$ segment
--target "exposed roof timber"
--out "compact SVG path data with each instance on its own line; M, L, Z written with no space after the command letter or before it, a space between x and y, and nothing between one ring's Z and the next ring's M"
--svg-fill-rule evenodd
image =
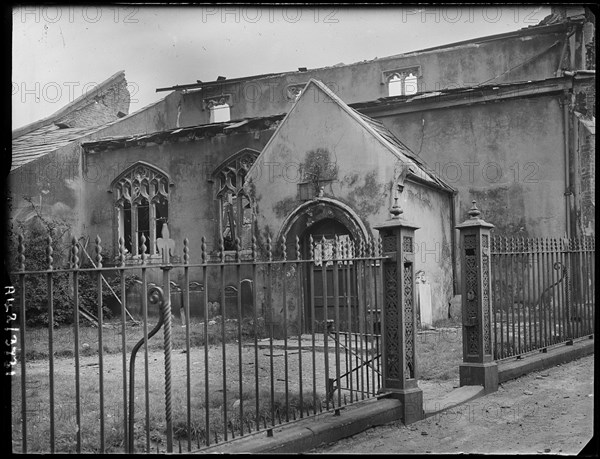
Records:
M529 82L499 84L466 88L450 89L419 94L415 96L398 96L382 98L372 101L350 104L351 107L363 113L375 113L379 116L385 116L387 111L391 114L428 110L500 100L505 99L531 97L561 92L572 87L572 78L558 77L539 81Z
M88 103L104 90L120 79L125 79L125 71L121 70L89 90L56 112L47 117L24 126L16 129L12 131L12 140L36 130L59 119L68 113L79 109L83 106Z
M562 22L562 23L538 26L537 25L524 28L515 31L481 37L476 38L433 47L396 55L387 57L385 58L393 58L402 56L418 54L450 48L458 47L471 44L477 44L509 38L516 37L560 32L564 30L567 30L570 25L569 22ZM571 21L571 23L576 22L581 22L579 21Z
M281 72L279 73L272 73L243 77L228 79L218 79L213 81L207 82L203 82L199 80L195 83L181 85L177 85L170 87L157 88L155 92L196 89L215 86L232 83L255 79L264 78L277 75L282 75L288 73L297 73L295 72Z
M482 43L514 37L552 33L567 30L572 23L579 22L571 20L556 24L544 25L538 26L538 25L520 29L516 31L481 37L408 52L385 57L351 63L352 64L337 65L312 69L306 69L295 71L287 71L221 80L216 80L208 82L203 82L199 80L195 83L189 84L177 85L169 87L157 88L155 92L206 88L216 86L276 76L282 76L303 73L309 70L316 71L337 67L346 67L390 59L394 59L422 54L474 44Z
M228 134L240 130L251 129L258 126L264 129L281 120L286 114L272 115L274 116L231 121L232 122L215 123L175 129L147 134L118 137L106 138L91 142L82 143L83 149L87 151L102 151L107 149L124 148L151 143L155 143L159 144L165 141L169 141L176 142L180 140L190 140L222 134Z

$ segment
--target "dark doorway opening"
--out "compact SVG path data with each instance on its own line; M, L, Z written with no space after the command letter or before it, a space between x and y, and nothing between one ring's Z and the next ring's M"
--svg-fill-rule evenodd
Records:
M351 243L355 242L348 228L340 222L334 219L327 218L320 221L307 228L302 236L305 259L310 259L311 253L311 235L312 237L312 254L313 262L306 264L305 283L305 332L311 332L314 323L315 332L325 332L328 321L336 321L336 296L337 296L338 314L339 323L337 328L341 331L358 331L359 313L358 309L357 274L357 267L352 260L339 261L335 262L331 260L333 253L333 246L337 237L343 249L336 258L343 256L347 258L354 258L353 248ZM336 294L334 276L337 270L337 295Z

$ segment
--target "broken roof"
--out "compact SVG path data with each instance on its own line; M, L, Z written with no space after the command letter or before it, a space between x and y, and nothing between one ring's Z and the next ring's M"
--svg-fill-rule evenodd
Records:
M180 142L196 140L202 138L211 137L220 134L227 134L247 130L266 129L275 126L280 120L284 118L285 114L279 114L270 116L243 119L217 123L213 123L181 128L177 128L153 133L103 138L96 141L85 142L81 144L85 151L100 152L106 150L126 148L149 144L150 143L159 144L165 142Z
M108 123L99 119L94 120L94 115L85 117L85 126L75 127L69 127L69 119L85 108L102 98L103 93L116 85L126 84L124 71L120 71L62 108L50 116L12 131L12 158L11 171L53 152L83 137L119 120L118 118Z
M121 70L93 88L89 90L53 114L47 117L16 129L12 131L12 140L26 134L34 131L42 127L58 123L64 118L68 117L72 113L79 110L96 101L99 96L110 87L122 81L126 83L125 78L125 72Z
M198 79L196 83L176 85L169 87L156 88L156 92L208 88L208 87L265 78L272 78L303 73L307 71L325 70L330 68L347 67L363 64L368 64L373 62L412 56L460 47L469 46L502 39L538 34L552 33L566 29L569 25L568 21L562 21L558 23L542 24L535 25L520 29L515 31L480 37L408 52L346 64L339 64L318 68L293 71L287 71L226 79L222 77L216 80L203 82Z
M20 136L12 141L12 158L11 171L15 170L24 165L67 145L72 142L99 129L99 127L75 128L62 129L53 124L51 124Z
M501 96L522 97L530 95L537 96L549 91L562 91L571 84L569 79L565 77L554 77L542 80L515 82L480 85L468 87L450 88L418 93L414 95L408 95L390 96L368 101L349 104L352 108L358 110L372 111L379 108L416 105L440 100L456 101L463 100L469 103L476 103L478 99L482 97L491 100ZM595 77L595 72L588 71L580 76L590 78ZM564 75L571 76L568 71Z

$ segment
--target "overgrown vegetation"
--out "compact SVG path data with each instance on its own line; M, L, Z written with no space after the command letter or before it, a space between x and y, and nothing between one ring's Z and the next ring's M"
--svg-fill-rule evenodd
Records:
M32 207L36 214L33 218L25 222L21 221L11 222L9 229L8 251L9 255L7 262L12 282L16 289L15 302L20 303L21 295L19 271L21 267L21 254L24 258L25 271L44 271L49 269L51 263L53 270L69 268L73 246L72 241L72 227L65 222L58 219L42 216L30 200ZM31 326L49 326L49 275L44 273L26 275L24 283L26 310L26 325ZM73 275L69 273L52 273L52 290L53 326L71 324L74 319L74 284ZM98 314L98 274L87 272L78 273L79 306L95 316ZM83 237L78 240L78 249L79 267L90 268L94 266L89 257L95 258L95 251L81 241L90 240ZM107 305L113 298L113 293L104 283L102 292L103 304L103 314L110 319L111 311ZM120 292L120 276L116 273L103 276L115 292ZM23 235L23 243L24 251L19 253L18 235ZM132 276L126 276L127 286L133 281ZM111 251L105 247L102 251L105 257Z

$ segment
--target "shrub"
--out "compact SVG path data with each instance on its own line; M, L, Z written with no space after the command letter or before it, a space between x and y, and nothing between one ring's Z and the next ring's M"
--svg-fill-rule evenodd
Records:
M42 271L48 269L48 236L52 237L52 264L54 269L63 269L69 267L72 242L67 240L72 228L62 220L44 218L39 214L27 222L18 221L10 225L9 230L8 263L13 285L17 286L19 282L17 271L19 267L17 234L23 235L25 248L24 253L26 271ZM41 274L29 274L25 276L26 322L28 326L49 326L49 296L47 274ZM72 273L52 273L54 326L73 323L74 294ZM97 273L81 272L78 277L79 306L96 316L98 302ZM104 317L111 318L111 311L107 305L113 294L105 284L102 289ZM120 292L120 276L116 273L103 275L115 292ZM80 247L79 254L79 267L84 268L94 267ZM19 305L21 292L18 286L14 301ZM135 276L126 276L126 286L130 285Z

